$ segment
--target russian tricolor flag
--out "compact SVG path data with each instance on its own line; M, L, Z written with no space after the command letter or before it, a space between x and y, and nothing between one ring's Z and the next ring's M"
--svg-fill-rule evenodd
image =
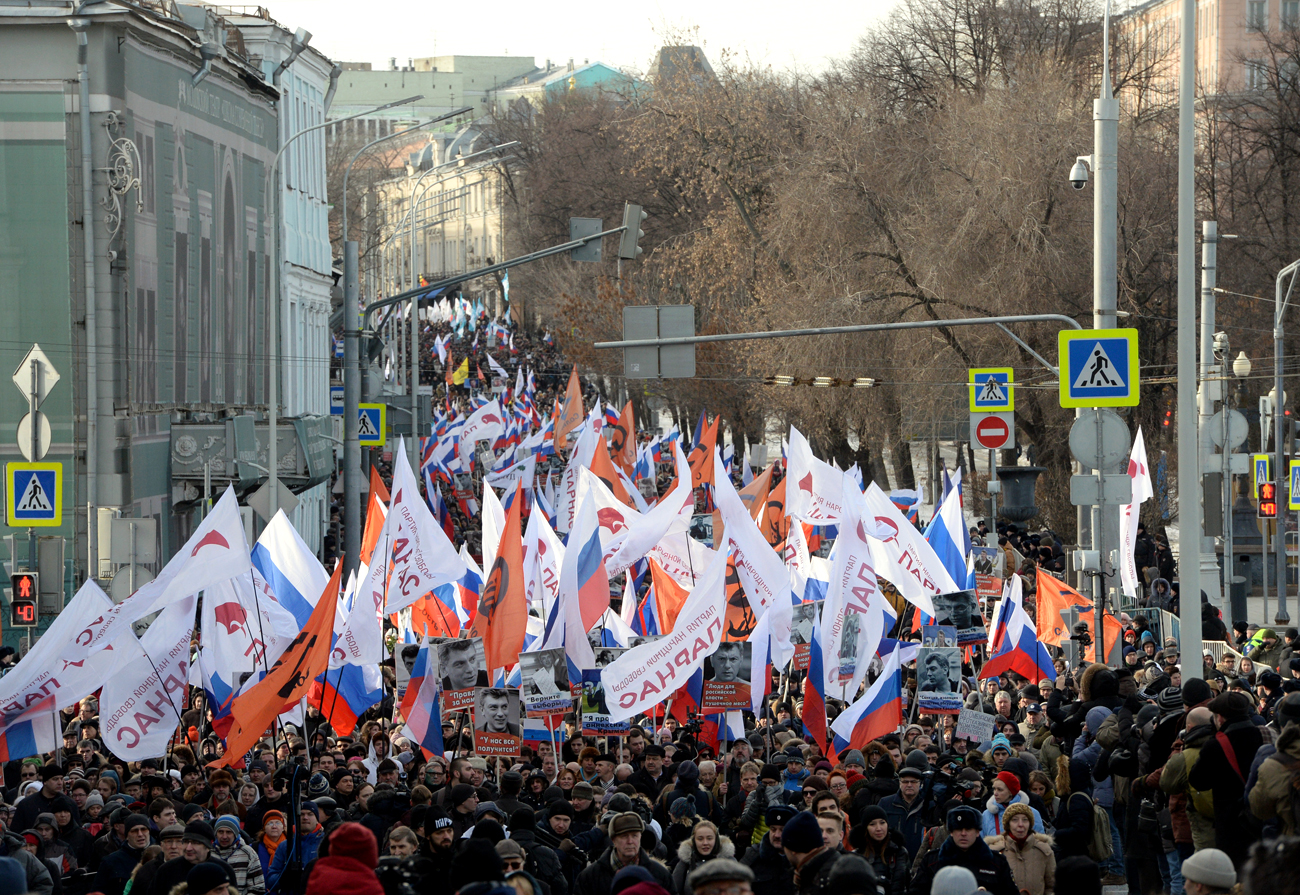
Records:
M831 761L834 763L837 750L832 743L828 749L827 734L827 720L825 696L825 670L824 647L820 613L815 618L809 654L809 667L804 690L804 698L802 708L802 721L805 734L811 736Z
M58 719L53 711L42 710L38 704L32 707L30 718L9 725L3 734L0 734L0 762L15 761L55 751L59 746L61 732Z
M995 628L994 654L984 664L979 675L982 679L996 676L1006 671L1011 671L1036 682L1043 680L1056 681L1056 670L1047 649L1038 639L1035 625L1023 607L1019 577L1014 576L1008 595L1000 608L998 624Z
M938 512L925 531L925 537L954 582L960 584L966 581L966 587L970 587L967 559L969 539L969 532L965 525L962 513L961 489L953 489L942 501Z
M860 699L856 701L837 717L830 727L833 733L832 747L839 753L847 749L863 750L870 742L899 729L905 719L902 704L902 679L900 659L900 650L895 648L885 658L883 672Z

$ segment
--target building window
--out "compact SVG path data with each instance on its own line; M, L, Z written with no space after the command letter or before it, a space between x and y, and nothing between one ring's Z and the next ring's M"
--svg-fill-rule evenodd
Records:
M1247 90L1262 90L1268 87L1268 68L1267 63L1261 60L1248 60L1246 64L1245 78Z
M1263 31L1267 29L1268 21L1267 0L1248 0L1247 9L1247 26L1250 30Z
M1282 15L1281 22L1283 28L1294 29L1300 26L1300 0L1283 0L1281 7L1281 11Z

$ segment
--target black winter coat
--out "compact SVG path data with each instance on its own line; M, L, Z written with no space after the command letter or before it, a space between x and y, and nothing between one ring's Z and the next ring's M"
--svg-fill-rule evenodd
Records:
M861 853L871 865L876 874L883 895L906 895L910 876L911 857L902 842L901 836L895 831L891 831L882 851L878 852L873 848L869 847Z
M754 872L755 880L751 887L756 895L788 895L793 889L793 869L781 850L771 844L769 837L765 835L758 845L750 847L743 856L742 862Z
M574 889L574 895L609 895L616 872L613 847L611 847L579 874ZM643 848L639 853L638 864L648 870L656 882L672 895L677 895L672 876L665 865L652 857Z
M970 848L962 851L950 837L937 849L925 855L910 888L910 895L929 895L935 874L945 866L959 866L967 868L975 877L977 885L992 895L1020 895L1005 857L992 851L982 838L977 838Z

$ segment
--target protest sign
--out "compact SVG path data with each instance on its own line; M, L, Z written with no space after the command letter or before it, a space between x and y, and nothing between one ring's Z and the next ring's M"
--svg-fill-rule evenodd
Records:
M571 710L573 700L568 679L567 665L563 647L520 654L521 693L525 712L528 717L546 717Z
M436 652L437 664L434 673L441 677L443 707L447 710L472 709L474 705L474 689L488 686L488 674L482 639L478 638L463 639L438 639Z
M956 736L977 744L991 740L994 734L995 717L977 709L968 709L962 708L959 713L955 731Z
M520 696L518 691L501 688L479 688L474 691L473 738L475 752L484 756L519 756L521 751L522 731L520 723Z
M944 714L957 714L961 708L960 681L962 657L960 647L923 647L918 652L917 663L919 708L923 711Z

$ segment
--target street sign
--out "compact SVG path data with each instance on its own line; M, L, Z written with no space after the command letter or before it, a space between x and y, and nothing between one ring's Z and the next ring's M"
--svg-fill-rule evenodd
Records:
M1253 496L1259 498L1259 486L1265 482L1273 481L1272 454L1253 454L1252 459L1253 471Z
M1132 503L1132 479L1126 472L1121 474L1087 475L1071 475L1070 494L1071 504L1077 506L1095 506L1103 503L1111 505L1122 505Z
M33 457L33 447L32 416L30 412L22 417L17 427L16 440L20 451L27 460L33 462L41 460L49 450L52 436L50 423L47 416L38 410L35 415L38 422L37 427L37 436L36 453Z
M969 372L969 409L973 412L1001 412L1014 410L1013 378L1014 374L1013 368L971 368Z
M13 376L13 383L29 402L32 398L32 361L37 361L40 366L37 382L36 401L38 406L60 380L60 376L38 344L34 344L17 368Z
M1228 452L1243 443L1248 435L1249 427L1245 416L1240 411L1230 408L1227 412L1227 437L1230 447ZM1225 423L1224 418L1225 411L1221 410L1214 414L1208 424L1211 437L1216 447L1223 447Z
M1121 418L1113 411L1102 409L1086 410L1072 425L1068 439L1071 453L1085 469L1097 469L1106 472L1117 472L1126 467L1131 443L1129 430Z
M340 415L344 414L345 404L344 387L341 385L332 385L330 388L330 411L331 415Z
M380 447L384 444L386 428L386 405L381 403L364 403L359 405L359 442L362 447Z
M1300 461L1295 460L1291 460L1289 471L1289 499L1288 508L1294 511L1300 509Z
M971 413L971 441L973 446L990 450L1008 449L1014 447L1014 413Z
M7 524L12 527L56 527L61 526L62 464L57 462L44 463L36 462L21 463L11 462L6 465L6 508Z
M626 341L695 336L695 313L693 305L671 305L667 306L628 306L623 309L623 336ZM631 347L624 349L624 376L629 379L690 378L695 377L695 345L688 344L671 346Z
M343 359L345 355L345 342L341 339L335 338L333 341L333 345L334 357L338 359Z
M1133 406L1139 402L1139 375L1137 329L1063 330L1058 335L1060 405L1067 408Z

